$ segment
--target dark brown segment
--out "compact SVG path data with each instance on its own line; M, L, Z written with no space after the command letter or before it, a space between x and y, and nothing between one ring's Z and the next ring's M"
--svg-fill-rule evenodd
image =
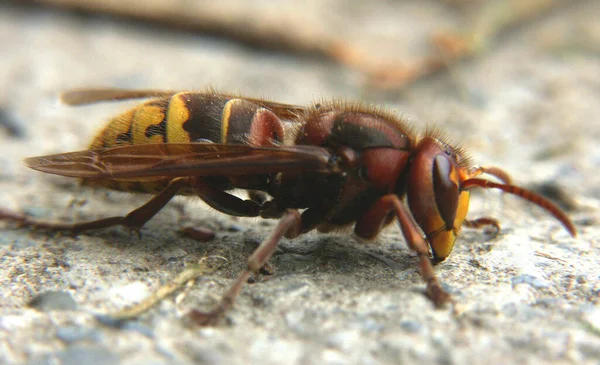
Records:
M378 128L381 122L377 116L364 113L354 112L340 113L335 119L329 140L329 141L339 145L344 145L359 149L363 149L375 147L396 147L390 137L382 130Z
M343 146L361 150L372 148L392 148L404 150L411 150L413 142L412 137L395 123L389 120L384 116L369 111L332 109L326 110L317 109L307 117L307 124L296 142L326 146Z
M223 110L230 97L214 94L184 93L178 97L182 97L189 112L189 117L187 121L183 123L183 128L189 136L191 142L208 142L219 143L221 139L221 123Z
M257 112L260 108L260 106L252 102L241 99L230 99L227 103L224 109L222 125L225 133L225 140L220 141L223 143L232 143L245 144L247 143L254 117Z

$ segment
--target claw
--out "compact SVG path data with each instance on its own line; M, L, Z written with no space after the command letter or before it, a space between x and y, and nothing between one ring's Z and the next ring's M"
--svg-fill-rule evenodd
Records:
M274 274L275 270L275 268L268 262L260 268L259 273L263 275L267 275L269 276Z
M130 236L135 233L141 241L142 237L141 230L140 228L129 228L130 230Z
M444 308L447 303L451 303L453 302L452 298L449 293L443 290L437 281L428 283L427 288L427 295L437 308Z

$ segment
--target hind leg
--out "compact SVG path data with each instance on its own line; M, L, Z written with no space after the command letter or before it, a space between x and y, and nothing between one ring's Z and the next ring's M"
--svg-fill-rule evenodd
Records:
M153 197L145 204L124 216L109 217L87 222L73 223L52 222L41 220L22 214L0 210L0 220L15 222L20 226L57 231L65 231L77 234L88 231L121 225L139 234L141 227L160 211L182 188L192 186L202 200L217 210L230 215L251 217L258 216L260 205L253 201L240 199L223 191L214 188L199 178L185 177L172 179L165 189ZM192 234L195 232L187 232Z
M189 178L176 178L171 181L166 188L143 205L124 216L115 216L87 222L75 223L70 223L52 222L41 220L21 214L0 210L0 220L16 222L19 226L29 227L37 229L57 231L65 231L77 234L91 230L106 228L119 225L123 226L139 234L140 228L163 208L177 193L182 188L189 185Z

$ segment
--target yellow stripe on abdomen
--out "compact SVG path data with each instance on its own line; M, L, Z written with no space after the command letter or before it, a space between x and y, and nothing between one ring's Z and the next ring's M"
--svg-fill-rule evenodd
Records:
M229 121L231 113L232 106L235 104L238 99L232 99L227 102L224 107L223 110L221 118L221 139L220 143L227 143L227 139L229 130Z
M166 128L167 142L174 143L183 143L190 142L189 134L183 130L183 124L189 119L190 115L187 105L190 93L184 93L178 93L172 96L167 110L166 121Z
M134 145L141 144L160 143L164 143L164 137L166 132L165 125L165 112L167 100L163 99L149 101L138 106L134 116L134 121L132 127L132 140Z

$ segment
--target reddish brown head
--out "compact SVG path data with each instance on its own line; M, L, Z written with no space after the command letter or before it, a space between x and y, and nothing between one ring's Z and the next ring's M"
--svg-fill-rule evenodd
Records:
M464 161L456 150L436 138L428 136L424 138L418 143L409 168L407 184L407 199L413 217L428 238L434 259L443 260L449 255L468 211L469 197L469 192L462 189L461 182L466 179L466 167L461 165Z
M453 246L467 215L469 203L469 189L473 187L495 188L520 197L533 203L546 210L562 223L571 235L575 236L575 228L565 213L548 200L532 192L510 184L510 179L506 173L496 167L488 167L470 168L467 159L459 149L455 149L434 136L425 136L417 145L411 161L408 174L406 191L408 203L413 217L425 234L429 242L433 258L437 261L442 261L451 253ZM504 182L500 183L474 177L486 172Z

